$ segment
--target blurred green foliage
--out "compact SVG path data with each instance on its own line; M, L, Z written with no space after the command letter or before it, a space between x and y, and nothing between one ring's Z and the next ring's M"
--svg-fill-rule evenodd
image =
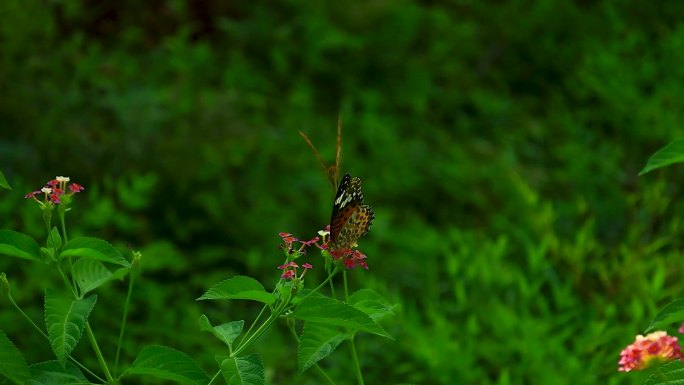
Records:
M373 288L402 304L401 314L386 326L396 343L372 336L357 339L368 384L411 382L419 384L640 384L644 376L616 373L618 352L646 327L657 309L682 293L682 168L677 166L636 177L651 153L680 135L684 112L684 2L496 1L241 2L201 1L46 1L0 2L0 166L14 190L1 192L0 225L45 238L38 208L22 196L56 175L67 175L85 187L68 219L72 233L105 238L121 247L142 249L144 274L134 295L130 333L122 353L128 361L147 343L163 344L185 351L211 372L221 344L199 331L197 320L201 312L220 322L253 317L258 308L240 302L221 307L194 301L209 285L236 274L248 274L268 284L277 278L279 230L307 239L327 223L333 191L297 130L306 131L326 159L333 160L337 114L343 118L343 170L363 178L366 200L377 212L372 232L360 244L372 269L352 272L352 286ZM294 343L283 329L268 334L257 349L267 366L269 383L319 384L315 373L297 376ZM42 266L1 257L0 269L8 273L15 299L37 320L41 319L42 289L54 274ZM92 318L106 356L113 356L125 285L111 285L100 295ZM49 358L45 343L2 304L0 327L26 352L29 363ZM348 352L340 349L322 364L340 384L353 384ZM75 354L89 355L89 347L81 342Z

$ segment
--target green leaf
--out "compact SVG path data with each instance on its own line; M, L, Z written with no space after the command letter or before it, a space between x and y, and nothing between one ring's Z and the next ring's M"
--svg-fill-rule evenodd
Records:
M676 322L680 322L684 321L684 299L677 299L672 302L659 311L650 324L644 333L648 333L655 329L660 329L671 324Z
M15 257L42 262L44 262L42 258L39 246L32 238L24 234L10 230L0 230L0 254L3 254Z
M0 187L3 188L10 190L12 190L3 173L0 170Z
M657 372L649 376L645 383L647 385L664 385L666 384L671 385L684 383L684 362L677 360L662 365L658 368Z
M186 354L177 350L168 347L156 345L144 347L128 370L124 371L124 375L150 375L162 379L173 381L184 384L207 384L210 380L206 373Z
M252 278L244 276L237 276L223 281L213 286L197 300L218 299L243 299L256 301L271 305L275 302L275 297L270 293L266 292L263 286L256 280Z
M73 265L73 275L81 291L82 295L114 279L122 279L129 270L126 268L121 268L117 270L115 275L109 271L103 264L96 260L81 258Z
M59 249L62 245L62 240L59 232L57 228L58 227L53 227L47 239L47 242L48 248L53 249Z
M63 365L79 341L85 328L87 319L95 304L97 297L94 295L84 299L72 300L68 299L58 298L54 291L47 288L45 298L45 317L48 334L51 346L57 358Z
M397 305L392 305L383 297L375 291L368 289L361 289L354 293L349 298L349 304L369 315L373 320L377 322L389 315L394 315L394 310Z
M0 330L0 374L12 381L18 384L24 384L29 377L29 368L22 354L3 332Z
M231 346L232 342L241 334L244 324L243 320L225 323L218 326L212 326L207 316L205 315L201 315L199 322L201 330L210 332L217 338L229 346Z
M262 360L258 354L252 354L244 357L218 357L217 360L225 380L228 385L265 385L265 373Z
M298 350L298 364L300 373L304 372L310 367L333 352L336 348L344 339L348 337L348 333L340 333L339 327L310 322L306 322L303 329L299 343Z
M125 259L119 251L115 249L112 245L105 241L100 239L85 237L76 238L68 242L60 255L62 258L70 256L88 258L120 265L127 267L130 267L130 263Z
M355 330L360 330L393 339L384 329L365 313L349 305L337 300L327 297L320 297L316 298L308 298L300 302L291 316L301 320L345 327Z
M647 162L646 166L640 171L639 175L642 175L655 169L663 167L671 164L683 162L684 160L684 139L679 139L672 142L659 150L652 155Z
M48 361L35 364L30 366L31 378L25 385L65 385L90 384L90 383L78 368L70 362L66 362L64 366L58 361Z

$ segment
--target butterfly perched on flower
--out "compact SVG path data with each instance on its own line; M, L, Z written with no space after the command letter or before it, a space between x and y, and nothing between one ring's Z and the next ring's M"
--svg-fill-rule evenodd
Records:
M346 173L339 185L334 199L330 225L330 234L329 245L330 249L335 250L351 249L355 247L358 239L368 233L369 229L374 218L374 213L371 207L364 204L364 197L361 188L361 180L357 177L353 177L348 173Z

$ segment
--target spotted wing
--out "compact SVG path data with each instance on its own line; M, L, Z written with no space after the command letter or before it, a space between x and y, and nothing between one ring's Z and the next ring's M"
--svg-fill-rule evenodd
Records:
M341 230L351 217L363 201L363 195L361 191L361 186L360 179L356 178L352 178L348 172L344 176L338 187L333 204L330 225L330 238L331 242L335 242Z
M338 188L334 202L330 225L330 241L333 246L337 248L349 248L353 246L358 238L366 234L374 217L372 209L368 206L363 204L363 194L361 188L361 180L357 177L352 177L347 172L344 176Z
M374 218L374 213L371 207L367 205L360 205L352 214L339 233L335 241L332 242L332 249L350 249L356 246L357 240L367 234Z

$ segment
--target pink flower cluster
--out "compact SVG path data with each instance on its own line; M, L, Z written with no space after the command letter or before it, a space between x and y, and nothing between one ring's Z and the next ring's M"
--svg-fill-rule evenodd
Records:
M284 232L280 232L279 235L282 239L284 243L281 247L283 247L287 250L288 254L293 254L296 252L303 254L306 252L306 248L312 245L316 245L320 238L316 237L308 241L302 241L297 238L292 236L292 234ZM300 243L300 246L297 248L295 247L295 243Z
M635 341L624 349L620 354L619 366L618 371L628 372L634 370L640 370L646 368L654 362L666 362L683 358L680 345L677 342L679 338L670 336L664 331L656 331L645 336L641 335L637 335Z
M299 267L299 265L294 262L290 262L277 267L280 269L284 270L280 278L287 279L302 279L307 271L313 267L310 263L305 263L301 266L305 269L304 270L301 275L297 278L296 272Z
M25 198L31 198L40 204L43 205L50 203L55 204L60 204L64 196L71 196L76 193L83 191L85 189L83 186L76 183L72 183L67 186L67 182L69 182L70 178L61 176L57 176L55 179L48 181L44 187L40 189L29 193L25 195ZM44 201L41 201L35 196L44 193Z
M368 266L365 260L367 256L357 249L352 249L348 248L342 249L330 249L328 245L328 241L326 238L330 233L330 226L328 225L325 229L318 232L322 236L323 242L321 248L328 251L334 260L338 261L341 260L345 267L348 269L354 268L360 266L367 270L368 270Z
M346 268L351 269L360 266L368 270L368 265L364 260L368 257L357 249L339 249L333 250L328 247L329 225L326 229L318 232L321 237L316 237L307 241L302 241L292 236L292 234L284 232L278 233L284 243L279 247L284 247L290 255L297 253L302 254L306 254L306 248L313 245L322 250L327 250L335 261L341 261ZM301 243L298 247L294 244Z

